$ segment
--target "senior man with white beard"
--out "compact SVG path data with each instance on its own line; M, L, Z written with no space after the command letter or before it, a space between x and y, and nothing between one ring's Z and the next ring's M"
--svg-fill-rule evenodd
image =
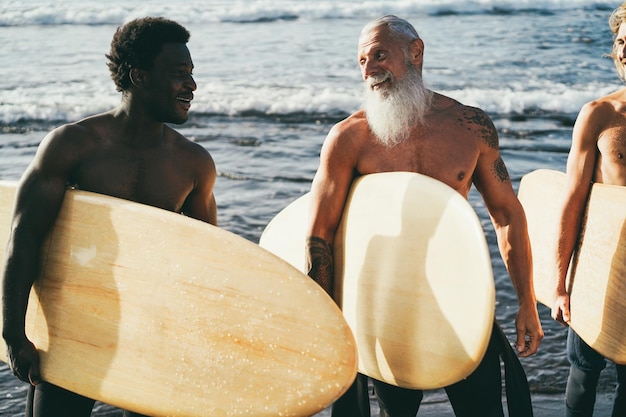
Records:
M481 194L496 230L500 251L517 294L519 308L516 319L516 354L495 322L488 351L477 370L464 380L445 388L456 416L503 416L500 354L505 362L509 416L524 416L533 415L526 377L517 357L525 357L535 353L543 337L532 281L531 253L524 211L515 194L505 165L500 155L497 132L490 118L480 109L464 105L455 100L427 89L422 80L424 44L412 25L403 19L389 15L368 23L361 32L358 45L358 59L365 85L365 107L336 124L330 131L322 147L319 167L312 184L311 220L307 232L307 273L333 297L333 241L351 183L358 175L394 171L408 171L427 175L448 184L467 199L472 183ZM380 406L380 416L405 417L416 415L423 396L422 391L399 388L373 380L374 391ZM367 378L360 374L351 389L333 405L332 417L370 417Z

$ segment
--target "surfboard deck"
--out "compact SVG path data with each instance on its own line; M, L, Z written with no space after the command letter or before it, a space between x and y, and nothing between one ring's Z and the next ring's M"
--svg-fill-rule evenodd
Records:
M596 183L592 186L582 228L582 236L576 249L566 283L570 296L571 326L584 341L601 354L619 364L626 364L626 298L624 294L626 287L626 187L608 185ZM532 248L535 291L540 302L552 308L555 284L557 276L556 253L560 212L563 201L566 177L563 172L545 169L540 169L525 175L521 180L518 196L526 212Z
M356 374L356 351L354 338L338 307L313 281L287 263L253 243L227 231L187 217L156 208L83 191L68 191L59 217L47 243L42 274L31 293L27 321L27 334L40 350L42 377L47 381L102 402L152 416L310 416L328 406L350 386ZM0 181L0 240L7 242L16 183Z
M336 234L334 248L337 301L356 338L360 372L373 378L405 388L428 389L443 387L463 379L476 369L485 353L493 325L495 305L495 291L490 256L482 227L471 205L457 192L443 183L423 175L404 172L369 174L356 180L348 196L343 218ZM304 269L305 238L310 194L305 194L276 215L269 223L260 238L260 245L282 257L297 268Z

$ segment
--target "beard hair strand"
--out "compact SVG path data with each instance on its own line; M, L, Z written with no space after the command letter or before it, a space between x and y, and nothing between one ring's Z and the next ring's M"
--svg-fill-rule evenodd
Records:
M413 66L409 66L407 73L400 79L396 81L390 90L381 92L373 90L366 83L365 90L365 98L364 107L367 120L370 128L379 142L388 147L392 147L408 139L412 129L419 123L424 123L425 114L431 107L433 93L424 86L422 78ZM369 83L390 77L389 74L383 74Z

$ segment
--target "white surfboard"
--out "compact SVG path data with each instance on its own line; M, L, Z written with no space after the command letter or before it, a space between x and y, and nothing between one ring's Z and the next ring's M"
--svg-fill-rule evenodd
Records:
M494 319L495 293L490 256L482 227L472 207L459 193L441 182L420 174L400 172L365 175L356 180L349 193L343 218L336 235L334 248L338 301L355 335L359 354L359 372L400 387L419 389L439 388L461 380L475 370L484 355L491 333ZM277 254L298 268L303 269L309 198L308 193L285 208L267 226L260 239L260 245Z
M624 291L626 287L626 187L597 184L592 186L582 228L582 235L575 252L566 285L570 294L571 326L584 341L601 354L619 364L626 364L626 299ZM551 308L553 303L555 284L557 277L556 252L560 212L564 197L565 173L541 168L522 177L518 194L526 212L533 255L535 291L539 301Z
M253 243L224 230L181 215L132 202L81 191L68 191L56 224L48 240L43 263L43 273L32 291L27 320L27 334L40 350L43 379L101 402L153 416L195 417L214 416L310 416L328 406L350 386L356 374L356 349L351 331L333 301L304 274ZM15 183L0 181L0 239L6 243L15 192Z

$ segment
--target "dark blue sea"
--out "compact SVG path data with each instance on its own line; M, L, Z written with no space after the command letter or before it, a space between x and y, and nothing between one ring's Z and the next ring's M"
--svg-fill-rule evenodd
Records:
M324 0L168 1L75 0L69 1L24 0L0 2L0 179L19 180L43 136L55 126L112 108L121 100L109 76L105 57L115 28L130 19L148 15L169 17L185 25L192 34L189 46L195 66L194 75L198 85L189 121L178 129L207 148L215 159L219 175L216 186L220 226L255 242L270 219L291 201L308 191L318 162L320 145L331 126L360 107L362 86L356 58L356 42L361 27L372 18L392 12L413 22L425 43L424 79L430 88L488 112L498 129L502 153L516 188L522 175L539 168L564 170L574 121L583 103L622 87L609 57L613 40L606 21L619 2L580 0L404 0L400 1ZM565 357L565 329L551 321L548 309L542 306L540 312L546 336L538 354L523 360L533 394L564 392L568 364ZM490 220L476 191L469 198L481 218L492 252L497 292L497 317L512 341L514 333L515 295L496 246ZM21 416L26 388L0 363L0 416ZM614 371L610 366L601 379L600 391L613 390ZM100 405L94 415L110 415L112 408Z

